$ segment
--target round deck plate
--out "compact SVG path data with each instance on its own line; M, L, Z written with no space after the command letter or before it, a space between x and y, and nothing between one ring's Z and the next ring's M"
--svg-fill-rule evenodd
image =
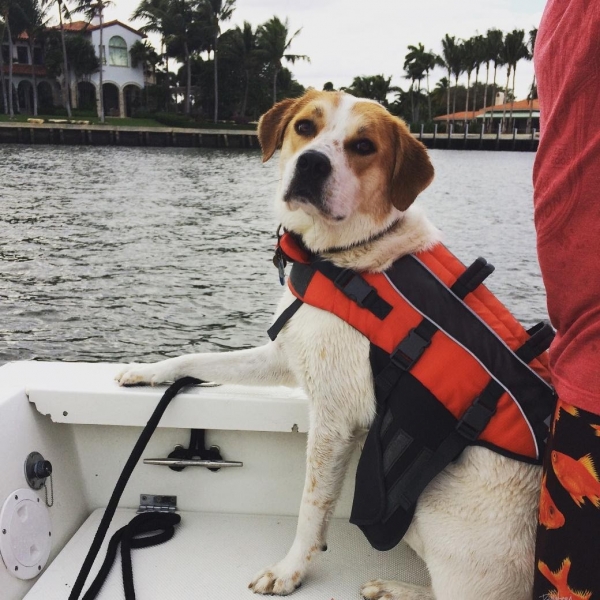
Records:
M42 500L30 489L19 489L11 493L4 503L0 515L0 553L9 573L20 579L32 579L40 573L46 564L51 550L52 534L51 522L48 509Z

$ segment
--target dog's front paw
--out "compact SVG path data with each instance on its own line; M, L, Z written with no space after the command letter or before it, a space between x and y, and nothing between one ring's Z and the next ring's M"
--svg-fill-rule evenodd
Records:
M279 563L258 573L248 586L254 593L272 595L287 595L291 593L301 585L301 581L303 574L301 570L291 568L287 565L285 559Z
M128 386L142 384L146 384L155 385L173 380L173 374L169 372L170 370L164 367L163 362L147 364L139 364L133 363L128 365L124 368L116 375L115 380L122 386Z
M366 583L362 586L361 593L362 597L366 600L435 600L430 588L426 588L401 582L384 580L373 580Z

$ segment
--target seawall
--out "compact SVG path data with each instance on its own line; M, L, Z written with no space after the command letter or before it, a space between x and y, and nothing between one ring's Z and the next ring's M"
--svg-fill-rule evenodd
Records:
M17 122L11 123L2 122L0 126L0 143L66 145L186 147L239 148L259 148L256 130L204 129L91 125L57 124L50 123L34 124ZM539 143L539 134L535 132L528 134L462 134L418 133L413 135L431 149L514 151L536 151Z

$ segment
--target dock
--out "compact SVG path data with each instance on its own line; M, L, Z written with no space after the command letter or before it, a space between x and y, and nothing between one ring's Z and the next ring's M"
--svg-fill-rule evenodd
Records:
M37 124L18 122L1 122L0 127L0 144L73 145L116 146L239 148L259 149L256 130L250 129L243 130L239 129L149 127L61 124L49 123ZM427 133L421 132L413 134L415 138L421 140L427 148L434 149L507 151L536 152L539 142L539 131L521 135L515 130L512 134L491 133L469 133L467 128L466 133Z

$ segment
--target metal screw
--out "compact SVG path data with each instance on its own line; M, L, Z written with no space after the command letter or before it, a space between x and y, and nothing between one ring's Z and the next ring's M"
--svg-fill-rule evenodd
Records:
M7 530L6 529L2 529L2 533L5 534L7 533Z
M41 565L38 565L38 571L41 571L42 568Z
M53 535L51 534L53 533L49 532L49 536Z
M63 411L63 416L66 416L64 417L68 416L68 412L67 411Z
M18 566L15 566L14 569L16 571L18 571Z
M18 495L15 495L15 500L18 500Z

